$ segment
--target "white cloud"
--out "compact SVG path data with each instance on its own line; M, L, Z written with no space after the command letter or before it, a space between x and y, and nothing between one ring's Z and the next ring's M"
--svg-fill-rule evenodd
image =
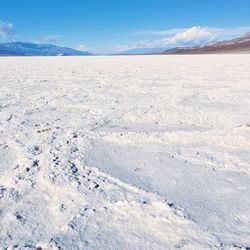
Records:
M217 40L219 41L233 38L238 37L245 34L250 31L250 27L246 26L242 27L228 28L217 28L207 27L195 26L188 29L186 28L175 29L161 30L152 30L140 31L133 33L136 35L161 36L162 38L154 40L143 41L130 45L123 45L115 47L115 51L121 52L126 50L148 48L169 48L174 47L193 46L197 46L212 41Z
M40 43L44 43L53 42L57 42L60 38L60 36L58 35L49 35L44 37L41 39L37 41Z
M11 38L14 32L14 27L12 23L5 23L1 21L0 22L0 39L7 39Z
M226 28L220 27L216 28L210 27L202 27L205 29L210 32L217 37L230 36L239 36L249 32L250 30L250 26L243 26L241 27L232 27ZM187 31L190 28L172 28L174 29L158 30L146 30L138 31L134 32L134 35L138 35L138 36L142 35L157 36L165 36L174 35L178 33Z
M145 41L141 41L135 44L130 45L126 44L116 46L114 49L115 52L121 52L134 49L147 48L148 48L153 45L149 42Z
M229 37L236 37L241 36L249 32L250 32L250 26L242 26L244 27L240 27L224 28L216 28L206 27L206 29L210 32L218 39L225 39Z
M208 42L214 39L214 37L212 33L205 28L203 28L199 26L195 26L185 31L177 33L177 34L172 37L168 38L164 38L158 41L159 45L164 46L168 46L172 45L177 46L189 46L200 45L200 44Z
M77 48L77 50L82 51L89 51L89 48L86 46L82 44L83 45L79 45Z
M172 36L164 37L160 39L151 41L142 41L135 44L118 46L114 49L117 51L121 52L127 50L133 49L150 48L163 48L172 47L191 46L195 46L208 42L212 41L214 38L213 34L205 28L203 28L199 26L196 26L189 29L173 30L169 31L169 34L175 32L173 31L178 31L177 33Z

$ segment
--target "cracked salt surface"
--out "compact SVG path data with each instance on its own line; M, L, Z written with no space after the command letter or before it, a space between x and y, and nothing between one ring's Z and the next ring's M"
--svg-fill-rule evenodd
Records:
M209 55L205 56L167 56L60 58L0 58L0 249L250 249L250 183L249 178L250 118L250 57L246 55Z

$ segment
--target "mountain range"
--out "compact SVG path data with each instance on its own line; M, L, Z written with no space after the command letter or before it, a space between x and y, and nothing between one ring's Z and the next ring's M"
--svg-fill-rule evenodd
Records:
M230 53L250 53L250 33L248 33L243 36L242 37L226 41L209 43L207 44L196 47L179 48L169 49L171 50L166 50L160 54L209 54Z
M199 45L201 46L189 47L179 47L157 48L137 48L128 50L121 53L120 54L126 55L130 55L163 54L206 54L229 53L250 53L250 33L248 33L243 36L235 39L224 41L215 41L205 44Z
M250 53L250 33L244 34L244 36L230 40L218 42L214 41L214 42L194 47L187 47L163 48L141 48L128 50L118 54L125 55L132 55L155 54L168 54L172 55L177 54L206 54L229 53ZM93 54L86 51L81 51L70 48L57 46L52 44L39 44L27 42L11 42L7 43L0 43L0 56L88 56Z
M62 47L50 44L38 44L26 42L11 42L9 43L0 43L0 56L87 56L92 54L90 53L85 51L81 51L65 47Z

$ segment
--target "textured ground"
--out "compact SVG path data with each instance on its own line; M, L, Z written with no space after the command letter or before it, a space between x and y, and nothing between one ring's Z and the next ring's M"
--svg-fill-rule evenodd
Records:
M204 56L166 56L51 58L0 58L0 249L176 249L249 249L250 243L250 55L208 55Z

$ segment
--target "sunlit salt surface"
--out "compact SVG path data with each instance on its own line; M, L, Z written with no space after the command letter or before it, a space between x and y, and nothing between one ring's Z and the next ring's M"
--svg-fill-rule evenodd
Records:
M26 248L59 249L243 249L250 247L250 55L215 55L195 56L58 57L26 58L0 58L0 249Z

